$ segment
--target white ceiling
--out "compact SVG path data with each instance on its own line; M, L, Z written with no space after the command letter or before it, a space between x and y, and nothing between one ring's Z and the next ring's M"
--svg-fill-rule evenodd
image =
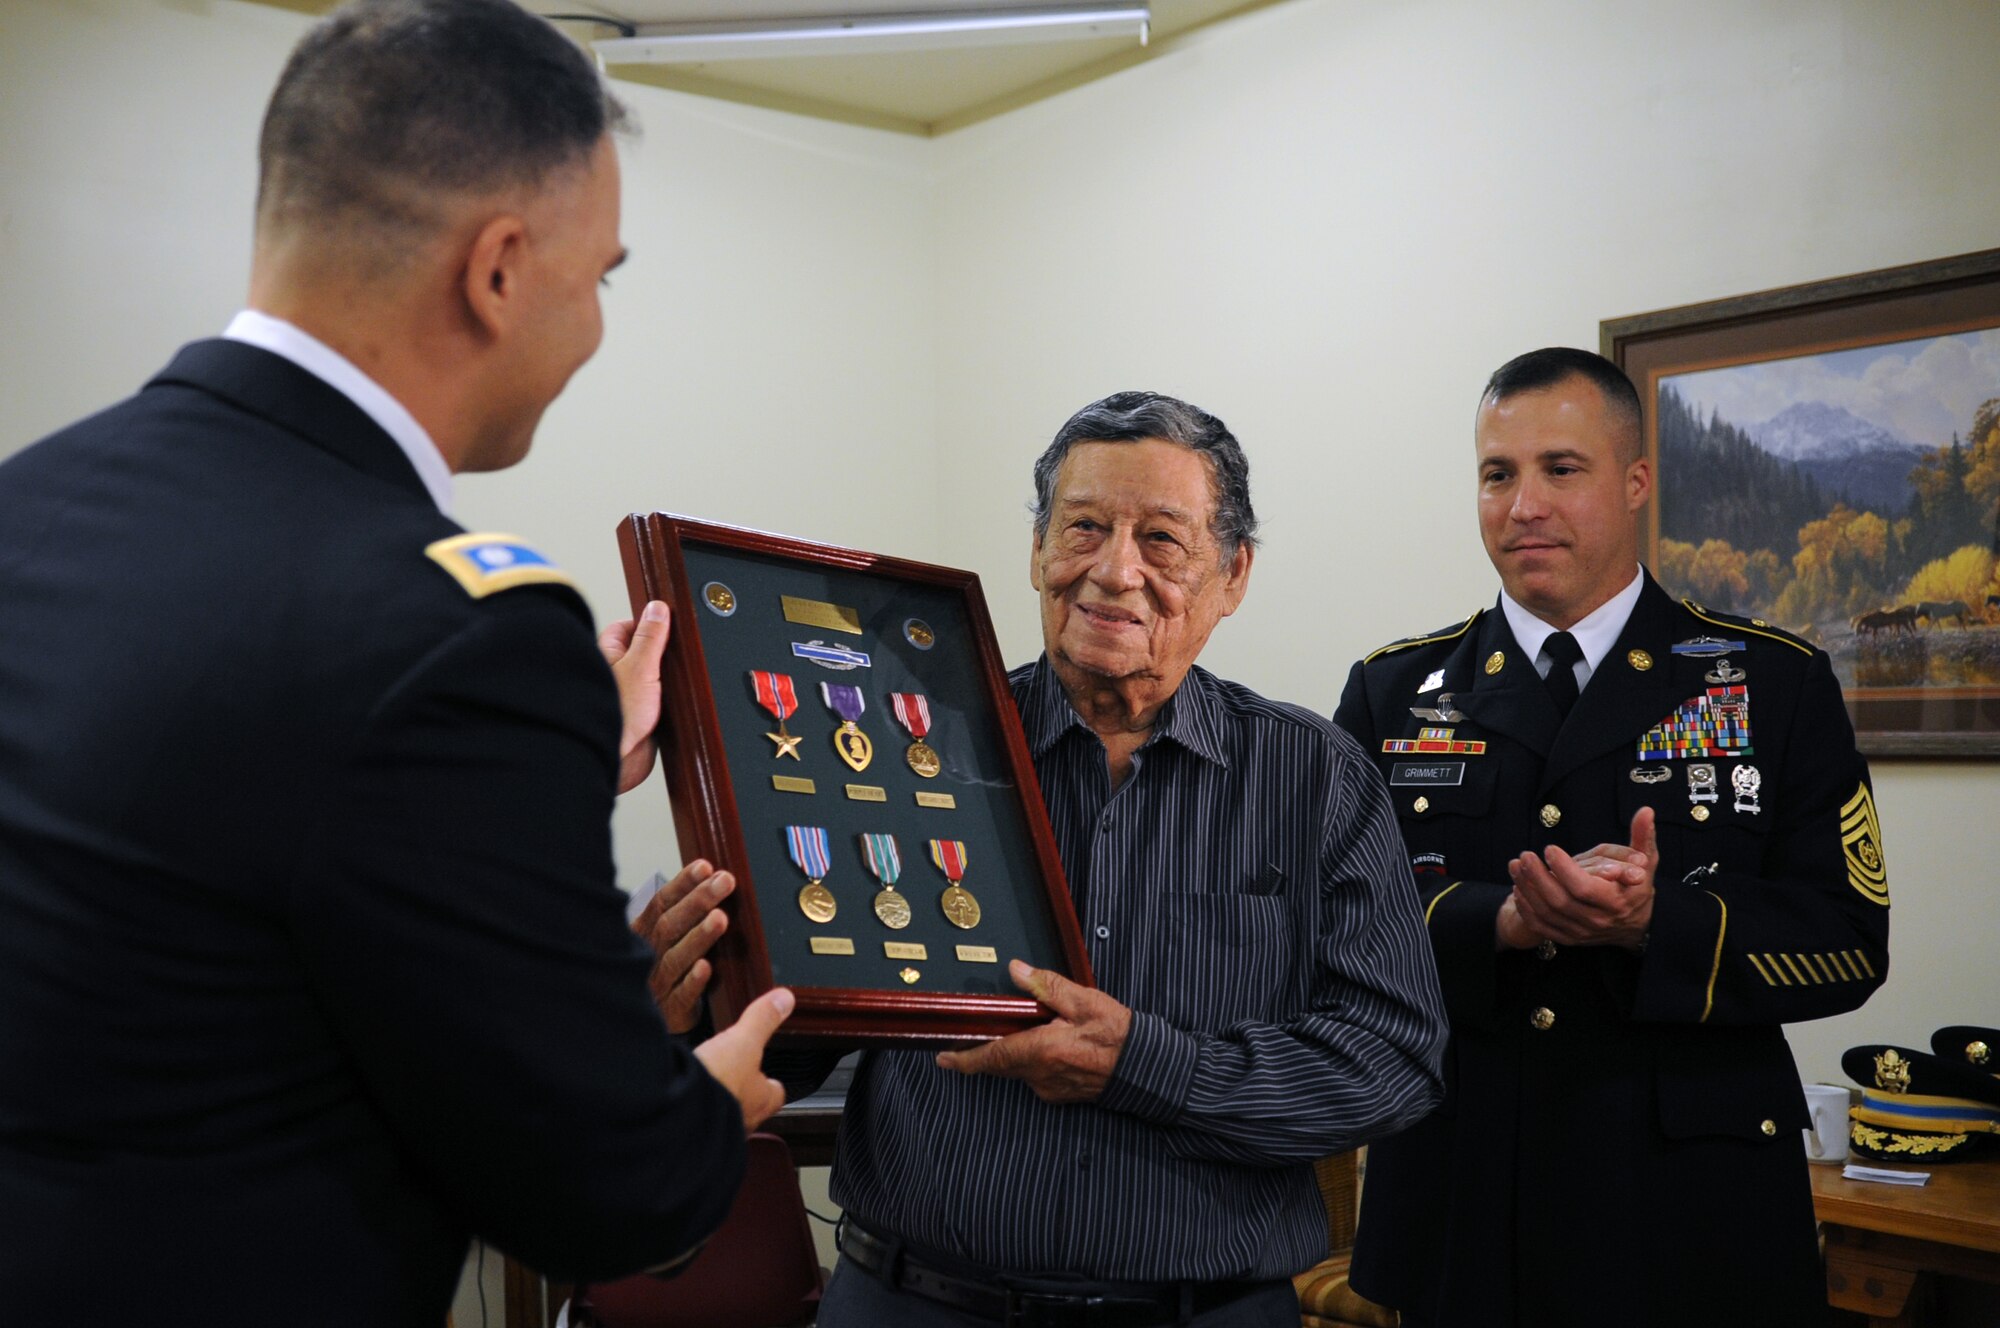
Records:
M615 78L921 135L943 133L1140 62L1172 43L1174 37L1236 13L1265 7L1281 0L1150 0L1153 18L1148 48L1128 38L909 53L728 61L702 65L612 65ZM544 14L594 14L632 25L790 19L1074 6L1075 0L857 0L845 5L823 0L521 0L526 8ZM580 41L619 35L612 27L574 21L561 25ZM334 8L333 0L264 0L283 7L320 13Z

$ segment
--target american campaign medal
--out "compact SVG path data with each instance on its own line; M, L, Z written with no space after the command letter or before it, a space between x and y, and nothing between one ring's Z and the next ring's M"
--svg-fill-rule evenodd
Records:
M871 667L871 657L844 644L830 645L818 639L807 642L792 642L792 652L797 657L806 659L824 668L841 671L848 671L856 668Z
M1734 807L1735 811L1755 814L1762 812L1759 800L1761 784L1761 774L1754 765L1739 765L1732 771L1731 782L1735 796Z
M1715 803L1719 798L1716 768L1709 764L1692 764L1687 767L1687 775L1689 799L1692 804Z
M764 735L778 745L773 759L789 756L796 761L802 760L797 750L803 737L788 734L784 722L798 709L793 680L787 675L764 671L752 671L751 676L756 697L761 707L778 720L778 732Z
M1672 776L1671 768L1664 765L1640 765L1632 768L1629 774L1630 780L1635 783L1648 785L1668 781Z
M904 623L903 632L906 639L910 644L918 649L928 651L934 646L936 637L933 629L921 619L911 618Z
M900 857L895 838L889 834L862 833L860 838L866 860L871 871L881 882L884 888L874 896L873 907L876 915L888 928L899 929L909 926L912 914L907 898L895 890L895 885L900 875Z
M832 736L833 745L843 761L858 773L866 768L872 759L872 743L856 723L865 710L865 699L859 687L846 684L823 683L819 684L827 707L843 720Z
M821 882L830 870L828 831L824 827L794 826L785 827L790 858L809 881L797 897L800 910L813 922L824 923L832 920L836 912L836 899Z
M703 587L704 600L708 608L718 616L726 617L734 615L737 608L737 600L730 588L720 581L711 581Z
M980 922L981 912L977 899L959 885L967 866L964 841L930 840L929 844L932 860L951 884L940 896L939 903L948 921L962 929L971 929Z
M1486 660L1483 665L1484 671L1487 675L1495 675L1500 672L1505 662L1504 652L1494 651Z
M1648 651L1641 649L1635 649L1628 652L1627 659L1632 668L1641 672L1650 670L1653 666L1653 658Z
M906 753L906 761L913 771L923 778L934 778L941 770L941 759L935 750L923 741L932 727L927 698L919 694L905 693L891 693L892 708L897 719L909 732L914 741Z

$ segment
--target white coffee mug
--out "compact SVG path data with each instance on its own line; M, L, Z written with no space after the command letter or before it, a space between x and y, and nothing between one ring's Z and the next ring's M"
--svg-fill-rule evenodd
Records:
M1803 1087L1813 1124L1803 1132L1805 1148L1810 1161L1821 1163L1839 1163L1844 1161L1848 1151L1850 1094L1844 1086L1808 1083Z

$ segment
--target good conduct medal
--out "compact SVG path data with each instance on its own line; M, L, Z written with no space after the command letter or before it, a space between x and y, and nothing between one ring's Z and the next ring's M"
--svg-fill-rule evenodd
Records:
M909 925L912 915L908 900L894 888L900 874L900 858L896 841L892 835L863 833L860 837L865 857L870 869L885 887L874 897L873 907L877 917L887 926L899 930Z
M952 884L939 898L940 905L948 921L962 929L971 929L980 922L981 912L977 899L959 885L967 866L964 841L930 840L929 844L932 860Z
M801 760L798 750L802 737L787 734L784 721L798 709L793 680L789 676L773 672L753 671L751 677L759 705L778 720L778 732L765 735L777 744L776 757L789 756L796 761Z
M895 715L915 740L906 753L906 760L911 769L921 777L932 778L940 773L941 759L935 750L923 741L932 727L927 698L918 694L892 693L890 698Z
M843 761L858 773L866 768L872 759L872 743L856 723L865 710L865 699L859 687L851 684L834 684L822 682L820 686L826 706L844 721L833 734L833 745Z
M786 834L791 859L809 881L797 897L802 912L814 923L829 922L836 914L835 896L821 882L830 870L828 831L824 827L801 826L786 826Z

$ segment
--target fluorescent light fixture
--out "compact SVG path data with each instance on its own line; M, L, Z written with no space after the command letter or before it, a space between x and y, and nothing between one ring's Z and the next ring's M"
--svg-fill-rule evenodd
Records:
M677 63L883 53L1135 36L1144 45L1149 35L1150 5L1120 5L1084 8L1050 8L809 19L792 21L747 21L643 25L635 36L595 41L592 47L606 64Z

